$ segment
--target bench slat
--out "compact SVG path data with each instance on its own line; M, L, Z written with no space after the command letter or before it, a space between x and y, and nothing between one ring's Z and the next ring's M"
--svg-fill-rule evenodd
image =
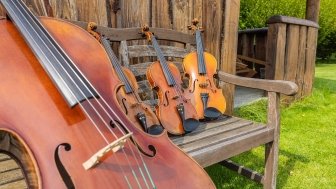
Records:
M128 46L128 55L130 58L141 57L156 57L157 55L156 51L154 49L151 45L135 45L131 46ZM171 57L184 58L185 55L189 53L190 52L186 49L173 46L168 46L160 45L160 48L162 52L165 57Z
M274 134L274 130L275 129L263 126L263 128L254 132L251 132L241 136L223 142L217 143L211 146L188 153L191 157L195 159L202 167L206 167L239 154L243 152L259 146L266 143L271 142L273 139Z
M188 153L190 153L194 151L205 149L219 143L224 143L228 141L233 140L242 136L247 135L252 132L255 132L259 130L263 129L264 126L259 126L251 124L242 126L240 123L235 123L237 124L233 124L232 129L231 129L227 131L223 131L217 130L217 133L212 133L214 134L207 136L209 137L199 138L198 140L194 140L194 142L180 145L178 146Z
M193 148L201 147L203 145L209 145L213 142L218 138L231 136L231 134L235 134L235 132L241 132L241 130L246 130L250 129L244 127L250 127L254 123L247 121L242 120L235 123L231 123L227 125L221 125L217 127L213 128L210 128L194 135L190 135L183 137L182 141L181 139L179 144L175 143L181 147L185 150L189 152L187 145L188 146L189 144ZM223 134L224 136L221 135Z
M144 62L146 63L142 63L134 64L129 66L130 70L133 72L136 77L138 76L142 76L146 74L147 68L154 62ZM181 62L172 62L176 65L180 72L183 72L183 70Z

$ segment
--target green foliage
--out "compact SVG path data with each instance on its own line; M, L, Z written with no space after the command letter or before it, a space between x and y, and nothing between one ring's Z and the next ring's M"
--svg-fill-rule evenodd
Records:
M269 18L274 15L283 15L296 17L300 18L304 18L305 14L305 4L306 0L241 0L241 7L240 20L239 25L240 29L253 28L265 27L268 19Z
M300 18L304 18L306 10L306 0L241 0L241 9L239 25L240 29L255 28L265 27L268 25L266 23L269 18L274 15L282 15L295 17ZM333 52L336 52L336 5L335 0L321 0L320 5L320 9L319 26L320 24L318 43L317 56L324 59L329 58Z
M281 109L281 132L280 141L279 164L277 182L277 188L319 188L324 189L335 188L336 184L336 153L335 149L336 143L336 129L335 125L336 121L335 111L336 107L336 64L318 64L316 70L316 74L313 93L312 95L292 104L291 106ZM251 189L262 188L262 185L258 184L229 170L218 165L214 165L206 169L211 177L214 181L218 189L233 188ZM252 169L262 173L264 164L264 147L259 147L248 152L232 158L236 162L240 163ZM264 100L238 109L235 114L246 118L264 122L266 119L266 108L267 102Z

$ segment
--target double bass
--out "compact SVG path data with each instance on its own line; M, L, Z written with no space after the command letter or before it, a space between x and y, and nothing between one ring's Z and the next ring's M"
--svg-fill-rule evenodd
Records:
M74 25L64 21L51 18L36 18L20 0L0 0L11 20L0 20L0 151L9 155L17 160L22 168L29 188L41 188L45 189L54 188L98 188L102 189L133 188L216 188L211 180L203 169L169 140L166 133L153 136L146 133L134 125L119 108L115 95L115 91L121 84L118 79L113 73L107 54L98 41L84 30Z
M89 22L87 27L87 31L99 41L100 41L106 51L108 55L115 72L118 77L123 84L121 87L116 90L116 96L119 104L123 111L134 124L148 133L153 135L157 135L163 133L163 128L160 123L158 119L154 113L148 105L143 103L138 94L138 87L137 81L131 70L127 69L129 68L122 67L118 59L114 53L111 47L109 40L104 36L103 36L96 31L97 27L97 24L93 22Z
M188 26L189 30L194 30L196 38L197 51L189 53L184 57L183 64L184 71L189 79L189 85L188 89L186 93L186 97L189 98L194 105L196 109L198 115L200 119L215 119L221 116L224 112L226 108L226 102L221 89L218 89L214 81L214 75L216 74L217 66L217 62L214 56L208 52L204 52L202 41L201 33L201 29L198 25L198 20L194 19L191 26Z
M180 73L177 67L171 62L166 61L155 37L149 30L149 26L144 26L142 29L143 36L149 41L151 42L157 54L158 60L154 62L148 67L146 72L146 76L152 88L156 90L158 93L159 104L156 107L156 113L162 124L169 133L176 135L180 135L195 130L199 125L198 117L195 109L190 100L185 97L184 91L182 87L182 82Z

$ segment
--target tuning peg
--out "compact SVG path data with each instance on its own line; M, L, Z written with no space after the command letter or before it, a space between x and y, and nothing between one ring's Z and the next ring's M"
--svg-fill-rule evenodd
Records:
M192 24L196 26L197 26L197 25L199 22L197 18L195 18L192 20Z

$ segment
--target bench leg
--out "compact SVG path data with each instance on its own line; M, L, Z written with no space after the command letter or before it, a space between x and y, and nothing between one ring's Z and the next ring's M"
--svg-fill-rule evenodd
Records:
M274 140L271 142L266 144L265 149L265 169L263 185L264 183L264 189L275 189L276 187L276 181L278 165L279 143L280 127L280 123L279 98L280 100L279 94L278 94L274 92L269 92L268 94L269 98L268 105L268 126L274 127Z

